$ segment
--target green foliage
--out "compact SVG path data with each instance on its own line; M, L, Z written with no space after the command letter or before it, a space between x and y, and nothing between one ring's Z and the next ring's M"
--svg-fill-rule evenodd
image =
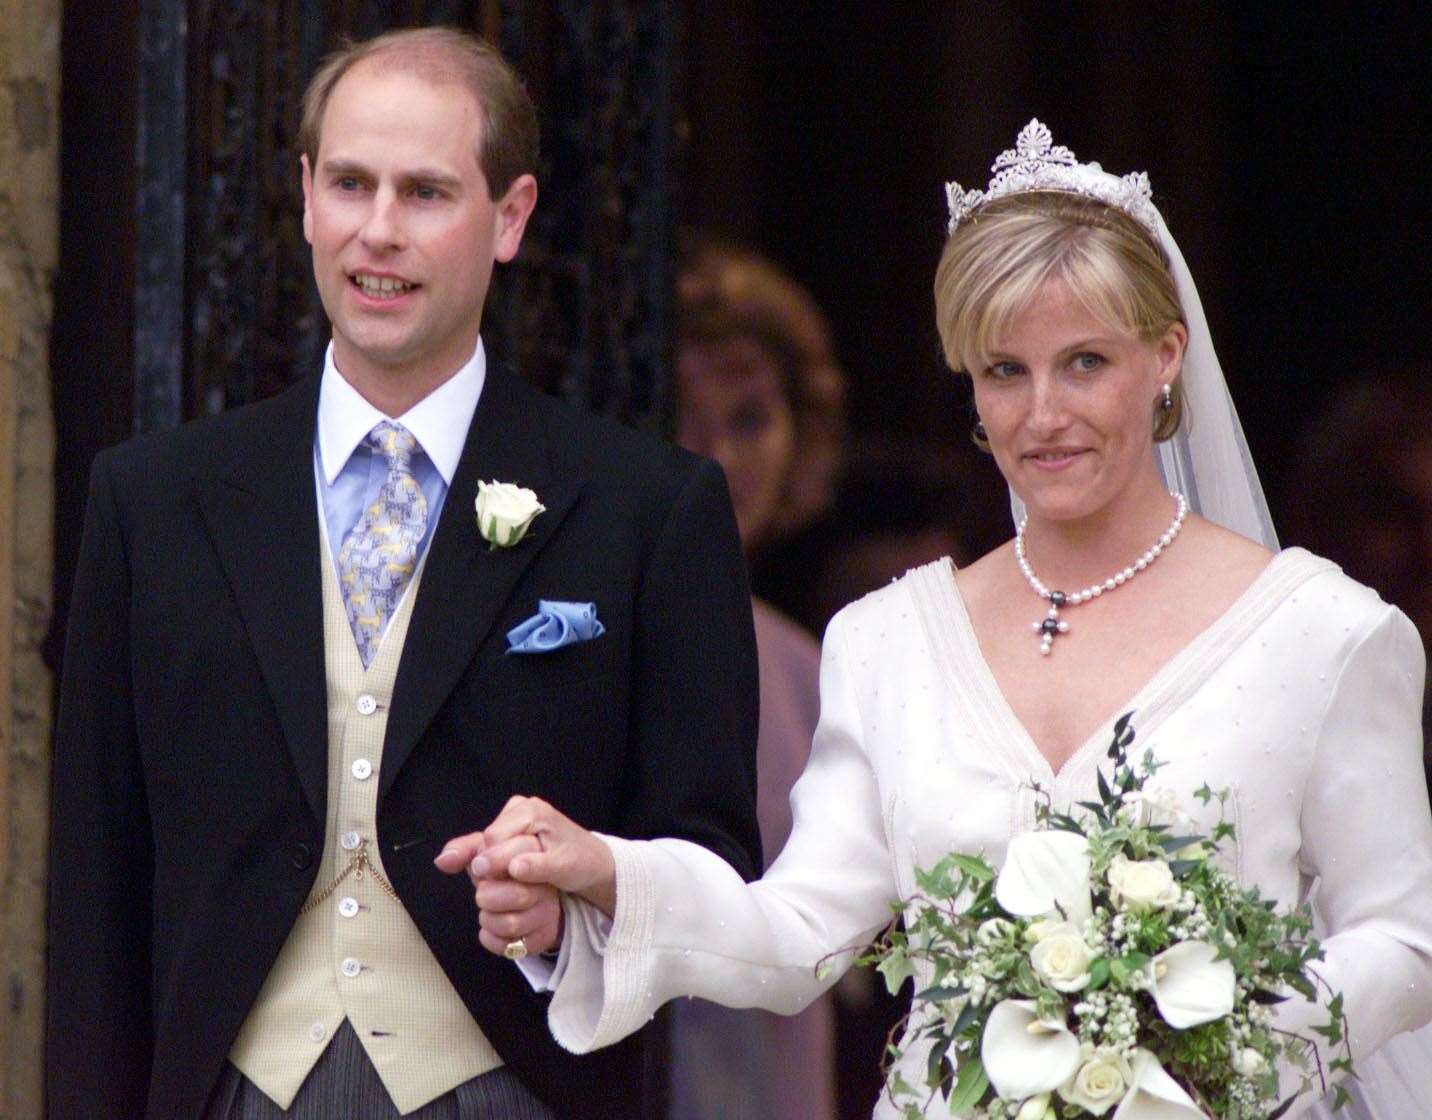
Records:
M949 1098L949 1108L951 1113L957 1115L968 1111L979 1104L989 1088L989 1080L983 1064L978 1057L971 1057L961 1068L953 1090Z

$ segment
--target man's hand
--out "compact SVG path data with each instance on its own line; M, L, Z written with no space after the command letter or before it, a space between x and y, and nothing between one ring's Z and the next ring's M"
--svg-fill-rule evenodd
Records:
M498 853L497 864L486 851L482 832L456 838L448 843L434 862L445 873L455 874L465 869L475 888L475 900L479 913L479 942L495 955L506 955L507 946L520 938L529 954L546 953L560 945L563 928L563 917L558 888L542 883L527 884L513 881L507 874L507 861L521 851L539 851L536 838L530 836L513 839L505 853Z
M580 896L610 916L616 908L615 865L608 845L539 798L512 797L497 818L482 832L452 839L437 860L438 866L451 873L467 867L476 884L506 880L531 887L545 885ZM483 910L483 927L490 930L484 895L479 891L479 905Z

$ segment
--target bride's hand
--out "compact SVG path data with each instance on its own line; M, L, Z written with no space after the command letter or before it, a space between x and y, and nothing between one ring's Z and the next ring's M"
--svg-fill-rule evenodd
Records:
M440 868L451 863L455 869L467 864L476 880L504 874L519 883L549 885L583 898L609 916L615 910L615 864L606 844L541 799L517 796L510 799L496 819L485 830L450 840L438 858ZM538 850L531 850L534 838Z

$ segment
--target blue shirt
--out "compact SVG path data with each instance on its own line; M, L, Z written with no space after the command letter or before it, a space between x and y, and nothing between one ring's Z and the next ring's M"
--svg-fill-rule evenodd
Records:
M372 428L385 419L396 421L413 434L420 445L412 460L413 473L428 502L428 522L417 555L421 559L438 523L485 380L485 352L480 338L473 355L455 374L401 416L391 418L373 406L346 381L334 363L332 343L327 349L319 397L314 454L317 489L331 554L335 564L345 536L356 525L363 510L374 501L387 473L386 462L363 441Z

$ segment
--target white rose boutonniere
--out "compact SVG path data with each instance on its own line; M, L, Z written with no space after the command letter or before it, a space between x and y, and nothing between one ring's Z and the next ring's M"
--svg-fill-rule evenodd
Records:
M534 491L514 484L494 481L489 483L479 481L475 506L479 532L492 549L513 546L523 538L534 519L545 510Z
M1108 869L1107 880L1113 897L1117 904L1127 910L1142 912L1154 909L1167 909L1180 900L1181 892L1168 863L1160 859L1134 860L1117 857Z

